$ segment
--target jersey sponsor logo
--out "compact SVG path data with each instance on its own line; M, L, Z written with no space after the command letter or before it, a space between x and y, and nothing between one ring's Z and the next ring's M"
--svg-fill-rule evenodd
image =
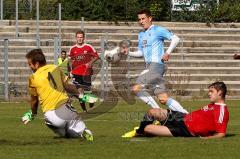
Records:
M203 111L214 110L214 108L213 107L209 108L208 106L204 106L202 109Z
M143 40L142 43L142 47L146 47L147 45L147 40Z
M72 60L76 61L80 61L84 59L86 57L84 55L80 55L74 58L73 56Z

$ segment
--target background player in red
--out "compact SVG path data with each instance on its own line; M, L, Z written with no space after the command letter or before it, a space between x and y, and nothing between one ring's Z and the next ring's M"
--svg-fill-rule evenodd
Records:
M226 85L222 82L213 82L209 87L208 95L210 99L210 104L201 108L200 110L194 111L188 114L183 113L166 109L157 108L151 109L146 113L141 123L139 128L135 128L133 131L129 132L121 137L132 137L142 135L165 136L172 136L197 137L197 136L208 139L209 138L223 138L226 134L227 125L229 118L229 113L227 107L225 103L225 97L227 90ZM160 121L161 125L154 125L152 122L156 120Z
M73 78L73 82L77 87L84 86L84 89L86 93L90 93L91 91L91 75L93 74L93 70L92 67L93 63L99 59L99 57L96 51L91 45L84 43L85 35L84 31L80 30L76 32L76 44L71 47L69 52L69 56L71 60L71 73ZM86 109L85 103L84 101L80 101L80 104L84 112L88 111ZM89 103L89 106L92 107L94 106L94 103Z

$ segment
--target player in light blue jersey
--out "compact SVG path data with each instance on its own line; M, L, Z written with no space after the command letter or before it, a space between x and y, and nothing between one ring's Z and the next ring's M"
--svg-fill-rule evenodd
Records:
M167 69L166 65L164 62L169 60L170 55L180 41L179 37L171 32L165 28L158 26L152 24L152 18L150 10L143 9L137 13L138 15L138 21L140 25L143 29L143 31L140 31L138 38L138 50L134 52L130 52L128 48L123 48L122 52L134 57L142 57L143 55L146 65L146 69L142 71L135 84L132 89L133 91L140 99L153 108L160 108L159 106L150 94L146 91L145 86L150 85L153 87L155 95L162 104L167 105L171 109L175 111L179 111L184 113L188 112L176 101L173 98L169 97L165 86L165 82L163 76ZM171 41L170 45L164 53L164 40Z

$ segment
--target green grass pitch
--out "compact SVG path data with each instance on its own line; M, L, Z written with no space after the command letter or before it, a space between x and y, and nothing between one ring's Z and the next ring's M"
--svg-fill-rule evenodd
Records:
M239 158L240 136L239 137L240 120L240 116L239 101L229 101L227 102L230 113L230 121L229 121L227 137L223 139L204 140L199 138L177 138L161 137L124 139L120 136L127 131L138 125L140 119L148 107L140 102L130 106L123 102L119 102L119 104L110 111L97 117L86 120L87 127L94 132L94 142L81 141L80 139L66 139L57 137L53 132L44 125L42 113L39 113L37 118L27 125L23 125L20 120L23 113L30 109L27 103L0 103L0 159L74 159L78 158L89 159L101 159L135 158L139 159L158 158L167 159L171 158L180 159L198 159L203 158L220 159ZM181 104L189 110L194 110L209 103L206 101L182 101ZM79 105L74 106L80 111Z

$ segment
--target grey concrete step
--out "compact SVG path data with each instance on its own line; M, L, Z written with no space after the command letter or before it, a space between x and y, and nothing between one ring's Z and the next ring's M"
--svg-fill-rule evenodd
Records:
M169 66L167 67L200 67L198 68L205 67L238 67L240 66L240 62L237 60L171 60L165 63ZM130 66L133 67L144 66L144 62L143 59L134 59ZM111 65L113 66L122 67L126 67L126 61L120 61L119 63L113 64Z
M206 40L217 41L233 41L240 40L240 36L238 35L232 34L228 35L222 34L197 34L191 33L193 34L179 34L178 36L184 40L192 40L202 41ZM86 33L86 39L88 40L95 39L99 39L103 36L107 38L108 39L112 39L121 40L125 39L134 40L138 39L138 34L136 33L120 33L122 34L116 33ZM30 32L32 33L24 33L20 32L19 35L18 39L35 39L36 37L36 33ZM40 31L40 39L53 39L58 36L58 32L52 33L41 33ZM0 38L6 39L4 38L12 39L16 38L16 36L15 32L0 32ZM67 40L70 41L75 39L75 33L62 33L61 35L63 40Z
M165 27L169 26L170 27L187 27L214 28L236 28L240 27L240 24L238 23L216 23L208 25L205 23L187 22L169 22L161 21L157 21L153 24L160 25ZM84 21L84 25L88 26L89 24L90 26L92 25L94 26L99 25L97 26L101 25L106 26L104 25L123 26L138 26L138 23L136 22L130 22L126 21L122 22L121 21L116 23L114 22L96 21ZM58 20L40 20L39 23L41 25L47 26L51 26L58 25ZM72 26L81 26L81 20L77 21L70 21L62 20L61 23L61 25ZM19 25L36 25L36 21L34 20L20 20L18 21ZM16 25L15 20L5 20L3 21L4 25Z
M9 53L8 56L9 59L17 59L21 60L19 59L26 60L25 55L27 54L25 53L14 53L16 54L12 53ZM52 53L50 54L46 54L46 58L49 59L53 59L54 58L54 54Z
M29 74L28 75L32 73L32 72L29 67L9 67L8 69L8 73L11 74L21 76L25 74ZM4 68L2 67L0 67L0 74L3 75L4 73Z
M240 45L240 41L189 41L185 40L184 42L179 44L179 47L192 47L190 48L199 47L236 47ZM28 39L10 39L9 41L9 45L12 46L32 46L36 45L36 40ZM40 44L42 46L49 46L54 47L54 40L52 39L41 39ZM100 47L101 44L101 40L99 39L88 39L88 43L94 46L95 47ZM72 46L75 42L75 40L72 40L68 41L63 39L62 41L62 45ZM131 40L132 44L132 46L136 46L135 47L138 45L138 41L136 40ZM115 40L111 39L110 41L118 43L122 40ZM169 46L170 42L166 40L165 45L166 47ZM0 45L3 45L3 41L0 41Z
M173 51L175 52L188 53L194 53L199 54L206 53L210 53L217 54L215 53L222 54L230 54L239 53L240 51L238 47L237 46L235 47L193 47L195 48L187 47L183 47L179 44L177 48Z
M238 28L198 28L194 27L190 28L180 27L167 27L167 28L175 33L180 34L193 34L191 33L198 34L240 34L240 29ZM138 33L141 29L141 27L131 26L87 26L86 25L85 30L88 34L89 32L94 33L120 33ZM46 32L44 33L50 32L54 32L58 33L58 27L56 26L40 26L39 29L40 32ZM62 33L75 33L79 28L78 26L62 26ZM27 33L28 32L36 32L36 27L34 26L19 26L19 32ZM15 26L3 26L0 28L0 32L15 32Z
M36 45L29 46L19 45L20 46L9 45L8 50L10 52L23 52L27 53L29 51L33 49L36 49ZM53 53L54 51L54 46L40 46L44 53ZM62 49L68 50L71 47L69 46L62 46ZM5 47L1 45L0 44L0 48L1 50ZM0 53L3 54L2 50Z
M185 54L179 53L172 53L170 59L173 60L231 60L233 59L233 55L231 54L217 54L211 53L213 54L205 53L198 54L192 53L183 53ZM9 52L8 54L8 58L11 59L25 59L26 52ZM53 58L54 54L52 53L47 53L46 56L50 58Z
M176 34L212 34L228 34L230 35L235 34L240 34L240 30L239 29L235 29L221 28L222 29L216 28L212 29L206 28L179 28L175 27L173 28L169 27L166 29L168 29L175 33ZM137 33L139 32L141 28L137 27L130 27L126 28L122 27L116 28L104 28L98 29L91 27L86 27L86 29L87 33L91 32L92 33ZM68 30L67 33L71 32L71 30ZM45 31L43 28L42 31Z
M184 43L180 43L178 47L188 47L192 48L197 47L236 47L240 45L240 41L206 41L190 41L186 40L182 42ZM100 46L101 42L101 40L100 39L92 40L88 39L89 43L94 46ZM138 45L138 41L136 40L131 40L132 44L132 46L136 46L135 47ZM120 40L110 39L109 41L112 41L118 43L122 40ZM170 42L168 41L166 41L165 44L166 47L169 46ZM64 45L64 42L68 43L70 42L74 43L74 41L64 41L63 42Z
M9 46L32 46L36 45L37 41L34 39L9 39ZM43 46L54 46L54 40L52 39L41 39L40 41L40 45ZM2 41L0 41L0 45L3 46L4 44L4 42Z
M187 57L194 56L193 54L196 54L196 56L207 55L212 56L212 57L217 54L217 55L221 56L225 56L230 58L236 53L240 53L240 49L237 47L198 47L194 48L186 47L181 48L183 47L178 46L173 52L172 54L175 56L179 56L181 58L187 56ZM17 54L16 56L20 54L25 55L29 51L36 48L36 46L21 46L23 45L17 46L9 45L8 52L9 50L9 55ZM54 50L54 46L41 46L41 50L42 49L46 55L51 54L51 56L53 56ZM61 46L62 50L64 50L68 52L71 46ZM94 46L94 48L99 52L97 53L101 53L101 49L100 46ZM0 57L3 57L3 53L4 52L0 51ZM4 46L0 46L0 50L2 50ZM132 47L135 48L132 50L136 50L138 48L134 47L136 48ZM172 59L172 58L173 57L169 58Z
M186 54L193 53L200 54L205 53L212 54L224 54L232 55L240 52L240 50L237 46L233 47L193 47L195 48L187 47L181 47L181 45L179 45L174 51L175 53L179 53L184 55ZM24 45L17 46L9 45L9 52L24 53L25 53L31 50L32 49L36 48L36 46L22 46ZM41 48L44 52L49 53L53 53L54 51L54 47L52 46L41 46ZM62 46L62 49L67 51L69 50L71 46L70 45L68 46ZM100 46L94 46L95 49L100 52L101 49ZM0 49L2 50L3 48L4 47L0 45ZM131 47L136 50L137 48L135 47ZM2 53L1 51L0 54Z
M233 59L233 55L231 54L217 54L211 53L213 54L203 53L199 54L191 53L182 54L178 53L172 53L170 59L171 60L182 60L180 59L185 60L231 60Z
M240 67L240 62L235 60L185 60L181 61L177 60L172 60L168 62L167 61L168 66L173 67L224 67L222 66L227 67Z
M25 60L23 59L9 59L8 62L9 67L28 67L28 65L26 59ZM0 67L3 67L4 65L4 60L2 59L0 59ZM53 59L47 59L48 63L53 63Z
M228 75L235 74L239 74L240 72L240 67L227 67L223 66L221 67L168 67L168 73L170 72L171 74L171 71L174 75L174 73L178 73L195 74L230 74Z
M168 67L167 74L220 74L229 74L230 77L233 74L240 74L240 67ZM109 74L123 74L129 72L129 74L132 74L139 73L145 69L143 64L135 67L131 65L129 67L125 66L126 67L108 67L109 71ZM95 74L98 73L101 68L99 67L94 67L94 70Z

